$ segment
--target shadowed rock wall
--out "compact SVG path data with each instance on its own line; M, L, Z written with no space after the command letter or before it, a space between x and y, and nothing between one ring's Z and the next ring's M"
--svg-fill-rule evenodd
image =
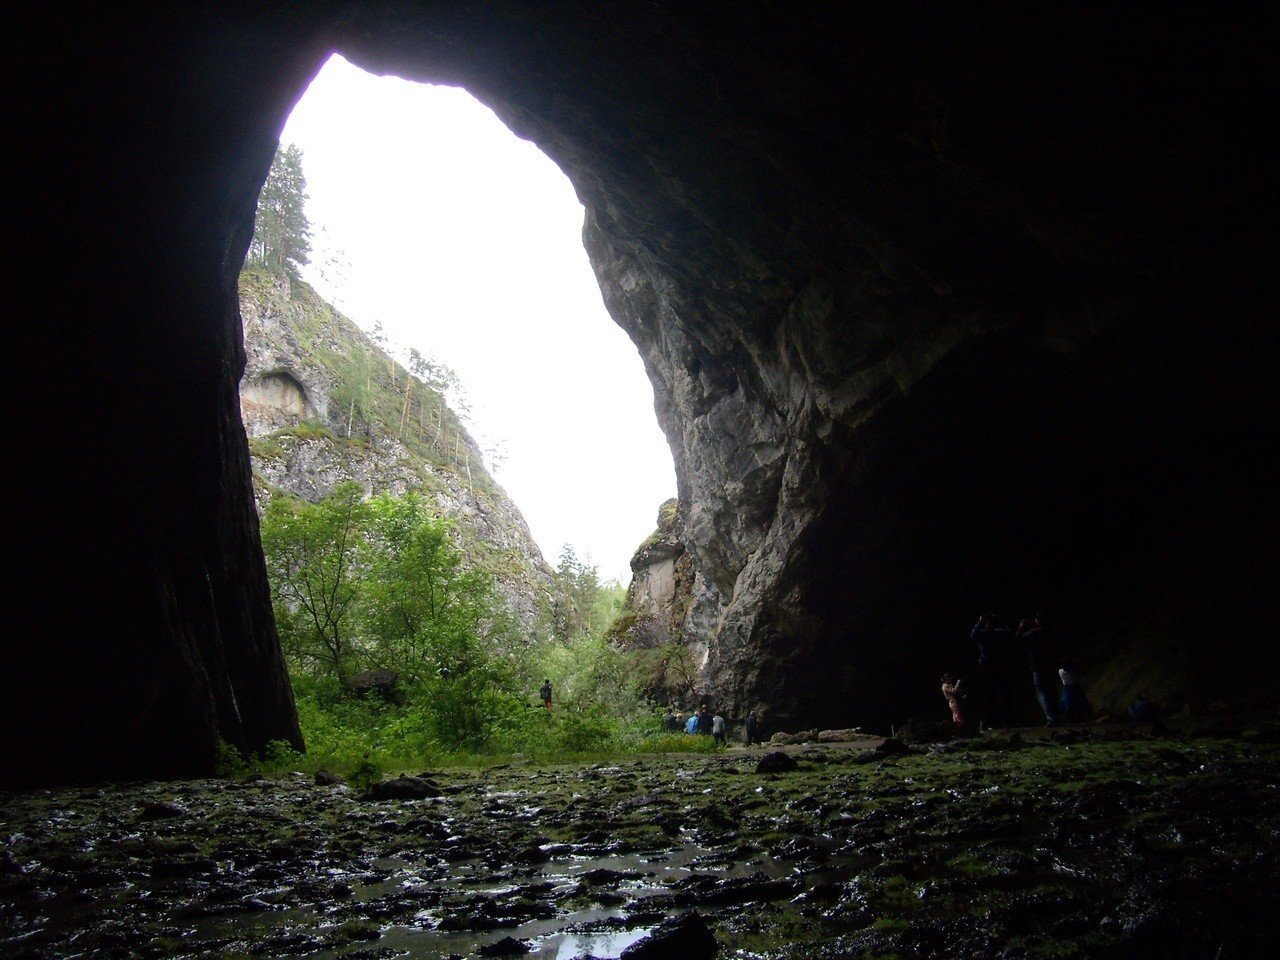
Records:
M5 266L10 302L40 305L15 321L17 344L4 358L14 367L5 382L28 385L5 464L17 520L7 540L12 556L0 713L0 782L13 784L206 773L215 763L219 739L248 751L275 739L302 743L272 617L252 500L248 453L239 413L237 383L244 362L234 284L250 235L256 194L270 163L276 132L327 48L315 24L265 12L249 17L184 9L169 13L20 5L6 14L5 68L14 146L5 156L5 209L17 211L16 250Z
M234 394L241 358L232 283L250 231L252 202L286 111L330 48L373 70L466 86L563 166L588 210L585 239L611 311L636 342L655 385L658 414L676 455L685 537L704 587L688 617L711 644L707 683L731 711L764 704L774 722L884 722L933 703L932 675L965 652L960 638L978 607L1050 608L1088 658L1086 676L1118 697L1149 679L1169 698L1190 689L1257 700L1276 664L1264 585L1276 582L1273 246L1264 212L1272 173L1261 145L1271 88L1270 19L1243 6L1174 18L1110 4L1010 5L713 3L403 3L323 4L154 18L14 16L21 74L14 114L28 129L5 189L30 212L21 265L61 275L10 361L45 378L19 438L28 510L18 536L21 629L5 726L9 767L43 779L67 772L67 742L87 749L93 771L179 772L207 766L215 730L247 746L296 733L269 616Z

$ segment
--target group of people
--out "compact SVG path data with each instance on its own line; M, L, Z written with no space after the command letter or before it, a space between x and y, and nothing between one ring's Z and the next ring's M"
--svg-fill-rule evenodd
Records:
M1025 656L1033 689L1047 725L1084 722L1092 718L1092 711L1073 661L1063 653L1057 638L1042 611L1031 617L1020 620L1016 629L1011 631L997 614L982 614L970 632L977 654L977 690L950 672L941 676L941 688L957 728L965 728L972 718L989 727L1013 726L1015 713L1013 699L1015 662Z
M703 702L698 711L691 713L686 721L668 705L663 720L666 731L673 733L683 732L692 735L711 735L716 743L722 746L727 745L727 720L719 713L712 714L707 703ZM747 714L744 724L746 742L748 746L757 741L757 721L754 712ZM548 677L539 690L539 697L544 708L551 709L553 698L553 689L551 681Z
M718 712L712 713L707 703L703 702L698 711L690 713L687 719L676 713L668 705L663 719L665 729L671 733L683 732L690 735L711 735L716 743L722 746L727 745L727 720ZM756 741L757 725L755 714L750 712L744 722L745 739L748 746Z

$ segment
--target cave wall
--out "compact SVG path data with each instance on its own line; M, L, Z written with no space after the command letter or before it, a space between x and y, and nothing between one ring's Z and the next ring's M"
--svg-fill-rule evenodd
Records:
M710 643L706 682L731 712L762 705L771 722L876 722L927 708L934 676L980 607L1049 608L1089 660L1085 676L1120 696L1156 672L1168 697L1191 688L1256 700L1277 620L1257 589L1275 581L1273 249L1266 217L1271 161L1262 149L1272 85L1271 18L1246 5L1173 16L1103 3L782 5L771 3L404 3L185 6L160 16L19 5L8 34L11 111L22 131L4 182L24 232L6 282L16 292L45 276L38 322L21 325L10 383L31 384L19 425L21 516L11 543L19 604L6 664L3 773L13 781L207 770L219 736L243 747L299 737L270 617L235 391L243 360L233 289L257 194L287 110L331 49L374 71L465 86L564 168L588 211L584 238L611 312L636 342L655 386L657 414L675 453L684 531L702 586L688 620Z
M236 391L243 360L234 281L252 230L253 208L284 118L327 49L318 27L277 12L225 12L194 6L166 12L21 4L6 13L6 107L16 124L4 162L6 203L18 242L5 267L9 302L32 305L11 323L18 341L7 355L10 384L24 384L6 469L16 521L8 538L11 594L0 700L0 785L209 773L223 742L247 752L276 739L302 744L276 635L252 502L248 453Z
M684 530L701 586L685 627L710 643L705 685L734 713L761 706L769 724L880 724L945 707L934 686L942 668L973 669L966 631L979 610L995 607L1014 617L1047 608L1100 698L1121 703L1140 689L1167 702L1223 697L1238 707L1275 701L1265 682L1277 619L1263 599L1277 572L1270 458L1276 450L1275 335L1267 315L1275 273L1259 197L1271 194L1256 119L1270 89L1265 19L1241 7L1176 19L1100 4L1036 6L861 3L856 9L752 4L595 4L577 17L541 21L535 5L499 5L425 17L396 5L365 13L342 51L371 70L465 85L563 166L588 210L584 238L611 312L637 343L655 386L657 411L675 454Z

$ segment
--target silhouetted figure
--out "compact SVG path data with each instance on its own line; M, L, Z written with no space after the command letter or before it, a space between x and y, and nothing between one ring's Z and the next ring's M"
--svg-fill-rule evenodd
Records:
M745 740L747 747L758 742L758 722L754 712L749 712L745 720L744 728L745 730Z
M1067 723L1082 723L1091 720L1093 715L1092 708L1073 664L1070 660L1064 659L1063 664L1058 671L1062 686L1060 705L1060 715Z
M978 683L971 699L976 701L976 719L990 727L1001 727L1010 725L1012 717L1009 676L1010 642L1010 631L997 614L983 614L971 630L971 636L976 648L978 667Z
M553 691L551 682L548 677L540 689L539 693L545 708L550 709L552 706L552 695Z
M697 715L697 733L704 735L709 735L712 731L712 717L709 709L706 703L702 703Z
M1019 625L1017 637L1025 649L1037 698L1046 719L1046 725L1055 725L1058 721L1057 703L1059 699L1056 689L1058 678L1057 672L1060 665L1054 636L1045 623L1044 615L1041 611L1034 618L1022 620Z
M711 724L712 737L719 746L726 746L726 723L724 718L718 713L712 717Z
M966 723L962 702L965 696L963 681L946 672L941 677L941 691L950 708L953 722L958 731L962 730Z
M679 731L679 720L668 705L663 719L664 729L669 733L675 733Z

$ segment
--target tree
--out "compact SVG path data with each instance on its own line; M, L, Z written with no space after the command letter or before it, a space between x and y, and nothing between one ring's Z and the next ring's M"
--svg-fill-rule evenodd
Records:
M347 412L346 436L353 437L356 418L367 424L371 422L373 414L371 401L372 395L371 383L374 364L373 355L361 344L357 344L349 355L350 362L331 393L331 398L339 409L346 405Z
M367 558L368 574L364 600L365 617L378 659L413 683L430 676L461 676L487 663L486 641L505 623L490 574L466 566L453 538L453 523L433 515L420 495L411 493L399 498L384 494L369 501L371 523Z
M305 213L306 182L302 167L302 152L295 144L278 148L266 180L259 195L254 234L249 253L250 262L277 272L297 273L308 262L311 249L311 225Z
M478 745L483 742L493 721L493 697L513 671L506 658L514 648L514 623L487 572L466 566L453 538L453 523L431 514L428 503L412 492L400 498L385 495L373 498L363 608L367 631L377 663L398 673L408 686L424 694L419 701L431 717L438 737L445 743Z
M262 539L274 596L277 620L286 650L298 664L326 673L345 687L358 649L352 624L360 588L359 554L370 512L358 484L348 483L340 485L327 497L314 504L284 496L273 497L263 514Z
M561 554L554 575L558 595L556 603L555 624L557 634L564 642L579 634L600 635L607 624L596 623L593 616L600 598L602 587L596 566L579 559L573 547L567 543L562 546Z

